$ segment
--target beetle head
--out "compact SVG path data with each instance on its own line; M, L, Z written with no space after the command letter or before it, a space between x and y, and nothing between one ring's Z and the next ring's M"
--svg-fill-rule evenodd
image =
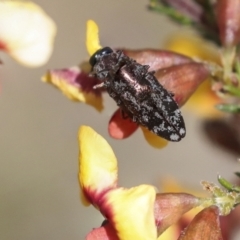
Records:
M112 53L114 51L109 47L104 47L104 48L97 50L91 57L89 61L90 65L93 67L102 56Z

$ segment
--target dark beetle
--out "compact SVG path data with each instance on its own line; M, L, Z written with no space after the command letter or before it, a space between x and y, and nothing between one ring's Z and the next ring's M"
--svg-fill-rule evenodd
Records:
M134 121L144 126L157 135L171 141L180 141L185 135L186 131L184 121L179 108L177 104L172 97L172 94L167 91L158 81L155 77L153 72L148 72L149 66L139 64L134 60L125 55L120 50L114 51L110 47L106 47L99 50L91 57L89 61L92 67L92 74L103 82L95 86L95 88L104 87L112 98L116 101L117 105Z

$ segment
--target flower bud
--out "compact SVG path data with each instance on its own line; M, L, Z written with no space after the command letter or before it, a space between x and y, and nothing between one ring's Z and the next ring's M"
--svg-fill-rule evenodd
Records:
M219 222L219 212L217 207L216 206L212 206L207 208L206 208L196 215L195 217L188 227L183 231L178 239L179 240L204 240L208 239L215 240L222 240L221 230Z
M182 215L200 204L200 202L198 198L192 195L185 193L160 193L162 194L157 194L154 207L155 219L158 231L158 234L160 234L164 231L170 226L175 223L180 219Z
M220 33L220 39L221 41L224 46L228 46L237 45L240 40L240 1L238 0L218 0L216 4L216 7L217 21Z

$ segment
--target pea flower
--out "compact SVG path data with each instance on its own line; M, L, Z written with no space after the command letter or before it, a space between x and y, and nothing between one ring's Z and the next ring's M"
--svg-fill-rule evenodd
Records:
M154 186L143 184L129 189L118 186L118 171L117 160L112 149L106 141L92 129L86 126L82 126L79 131L79 146L80 150L79 161L79 178L82 203L87 206L91 204L102 213L106 220L104 222L101 227L93 229L86 238L87 240L96 239L123 240L134 239L155 240L171 225L177 222L184 213L199 205L201 202L198 198L186 193L157 193Z
M239 14L240 8L240 2L237 0L218 0L216 4L216 10L217 20L221 42L222 44L227 46L236 45L239 43L240 39L240 18Z
M207 79L195 92L190 98L184 108L192 112L193 113L202 119L202 127L203 131L207 137L212 143L221 148L226 150L234 155L238 157L240 153L240 142L239 135L240 131L239 122L239 118L238 114L233 114L230 116L226 116L223 111L218 111L222 109L217 109L216 106L221 106L221 102L223 101L214 90L217 87L214 87L215 84L210 81L212 79ZM166 43L166 48L175 52L183 54L187 56L192 57L199 58L205 61L209 61L214 62L218 64L220 63L219 53L217 48L209 44L204 40L192 35L188 36L187 35L177 34L170 37Z
M218 110L230 113L235 114L240 112L239 99L240 94L239 87L239 83L240 79L239 74L239 61L238 46L240 39L240 15L239 17L240 3L238 0L224 0L212 1L207 4L203 1L192 1L194 0L187 1L185 0L176 2L171 0L151 0L148 8L160 13L165 14L180 24L191 26L205 39L214 42L218 47L218 59L219 65L210 62L206 63L212 70L211 75L212 85L212 89L217 95L226 100L216 106ZM202 44L199 42L195 47L203 50ZM210 52L205 50L205 55L210 55ZM207 43L202 41L204 45ZM197 52L201 52L198 49Z
M117 178L118 170L116 158L111 148L106 141L89 127L84 126L80 128L79 137L80 154L79 161L80 163L79 178L82 194L85 204L91 204L98 208L102 213L110 222L120 239L156 239L157 235L154 219L154 213L153 209L156 192L154 187L149 185L142 185L129 189L117 187Z
M174 240L178 239L180 234L191 222L194 218L202 209L199 207L195 208L184 214L178 222L167 229L157 240L167 240L169 239ZM219 216L219 222L222 234L223 240L231 240L234 234L238 228L240 220L239 215L240 217L240 209L238 206L236 209L226 216ZM185 192L196 196L200 196L204 198L207 198L206 192L202 191L197 191L186 186L181 184L173 178L169 177L164 177L160 183L160 187L163 192L172 192L176 193L181 192ZM240 181L236 181L234 186L238 186ZM210 215L214 213L210 209ZM196 236L194 236L197 240Z
M166 42L166 48L177 53L179 53L189 57L196 58L206 61L214 62L218 64L220 63L219 54L217 48L198 37L194 35L173 34ZM185 107L187 109L188 109L199 117L204 118L211 118L209 119L215 118L222 117L222 113L214 107L219 104L221 100L212 89L211 83L211 79L209 77L195 92L190 98Z
M68 68L61 69L49 70L42 78L43 81L51 84L60 89L64 95L65 95L70 99L74 101L78 101L83 102L93 107L99 111L103 111L103 102L102 95L103 89L93 89L94 86L100 83L98 79L89 76L91 69L89 62L83 62L80 66L76 66ZM87 38L93 39L92 45L87 43L87 47L90 51L94 51L94 49L99 47L98 37L97 39L96 35L98 34L98 30L97 26L93 23L92 25L90 21L90 27L87 28Z
M200 212L203 209L199 207L192 209L188 212L184 214L178 222L170 227L160 236L158 240L169 240L169 239L173 240L178 239L178 237L183 229L187 227L191 222L195 215ZM203 197L207 197L205 192L193 190L193 189L181 184L173 178L168 176L165 177L160 180L160 187L161 191L166 192L170 192L174 193L183 192L191 194L195 196Z
M178 105L182 106L209 74L209 70L203 64L195 62L190 58L185 56L168 51L163 50L147 49L137 50L121 49L123 53L143 65L149 65L150 67L149 71L155 71L155 75L159 82L170 92L174 94L174 98ZM100 83L98 79L88 76L91 69L89 64L85 62L78 67L55 70L49 70L43 78L43 81L48 82L59 88L66 96L73 100L84 102L94 107L100 111L103 109L102 99L102 95L105 91L104 89L94 88L92 87ZM134 122L129 118L124 118L121 113L121 109L117 109L109 121L108 129L110 136L116 139L123 139L128 137L134 133L139 128L138 124ZM87 23L87 37L86 44L89 55L91 55L101 48L99 41L97 24L90 19ZM141 127L144 136L150 145L157 148L161 148L167 145L167 141L157 136L143 127Z
M53 43L56 32L56 28L55 24L51 18L43 11L43 9L34 3L29 1L13 1L7 0L5 1L0 1L0 50L4 51L10 55L13 58L22 64L31 67L36 67L45 64L48 60L52 52L53 47Z

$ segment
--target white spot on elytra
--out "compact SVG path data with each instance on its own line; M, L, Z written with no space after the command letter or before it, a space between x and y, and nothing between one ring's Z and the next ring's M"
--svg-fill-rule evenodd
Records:
M186 132L184 128L181 128L179 132L180 135L184 135L185 133Z
M173 141L177 141L179 138L180 137L176 134L174 133L170 135L170 139Z

